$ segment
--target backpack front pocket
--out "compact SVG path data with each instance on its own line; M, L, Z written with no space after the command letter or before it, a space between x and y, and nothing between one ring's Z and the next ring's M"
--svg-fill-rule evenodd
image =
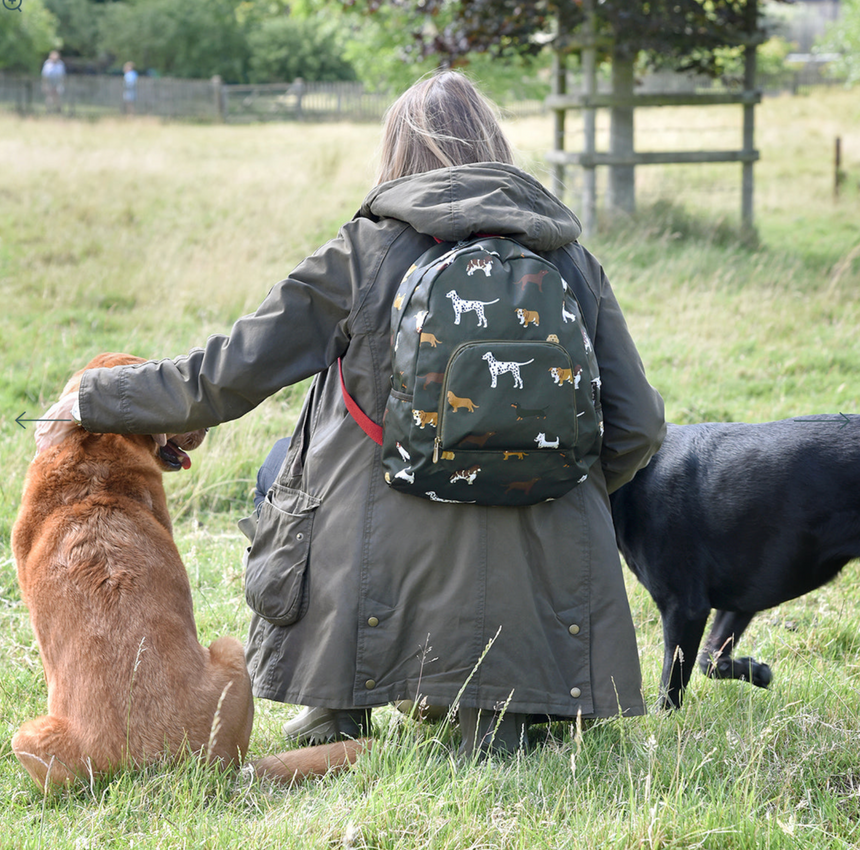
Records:
M565 451L574 447L577 436L577 413L575 387L578 383L581 369L572 363L567 350L559 344L543 341L490 341L462 343L452 354L447 367L439 401L437 442L440 450L462 449L536 451L551 449Z

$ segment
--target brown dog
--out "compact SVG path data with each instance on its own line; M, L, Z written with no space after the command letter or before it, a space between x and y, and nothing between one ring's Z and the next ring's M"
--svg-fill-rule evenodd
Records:
M57 445L38 454L28 470L21 506L11 537L18 578L42 658L48 689L48 714L23 724L11 741L16 756L42 790L158 760L195 754L224 767L240 763L247 750L253 722L253 700L241 642L231 637L220 637L207 648L198 643L188 577L173 538L161 473L191 466L187 452L200 446L205 430L169 436L167 445L160 449L151 436L96 434L77 429ZM348 742L272 755L254 764L257 775L289 784L352 763L367 741ZM144 362L130 355L112 354L96 357L87 368ZM78 389L81 371L68 382L63 395Z

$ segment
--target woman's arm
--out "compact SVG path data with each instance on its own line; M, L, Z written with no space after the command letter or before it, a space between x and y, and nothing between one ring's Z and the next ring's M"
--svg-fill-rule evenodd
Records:
M361 261L346 232L348 224L338 237L301 263L288 278L275 285L257 311L236 321L229 335L214 335L201 347L182 357L120 368L87 370L82 377L80 393L80 419L85 429L97 432L136 433L177 432L216 425L242 416L278 390L327 368L348 346L347 322L356 296L356 282L362 279Z
M594 344L601 378L601 402L603 410L605 430L601 455L601 462L610 494L631 479L639 469L645 466L662 443L666 430L663 399L647 380L644 367L617 301L607 279L601 270L600 300Z

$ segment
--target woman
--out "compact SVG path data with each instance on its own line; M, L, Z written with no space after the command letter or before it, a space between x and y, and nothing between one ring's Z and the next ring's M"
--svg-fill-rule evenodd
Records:
M518 168L493 112L464 75L446 71L419 82L398 99L386 118L378 183L340 233L275 286L257 311L186 357L117 370L92 370L82 380L77 418L88 430L147 433L208 427L237 418L286 385L316 375L280 471L260 511L249 559L247 598L255 610L246 651L256 696L308 707L285 730L295 741L322 740L367 732L371 707L406 698L443 706L458 703L464 751L519 748L533 716L587 717L643 714L638 656L607 497L649 460L664 435L663 402L649 383L601 265L576 241L581 229L575 216L538 182ZM390 386L390 309L404 271L436 240L455 242L475 233L507 234L554 261L566 279L586 281L576 293L600 364L605 431L600 465L583 484L557 500L520 508L441 504L397 492L385 485L378 446L364 434L345 408L338 373L340 357L347 391L373 420L381 421Z

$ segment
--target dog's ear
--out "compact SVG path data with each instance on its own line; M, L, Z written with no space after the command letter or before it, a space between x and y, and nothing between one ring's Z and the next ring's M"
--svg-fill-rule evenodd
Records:
M103 353L98 355L85 367L86 369L99 368L111 368L117 366L140 364L147 361L143 358L125 353Z

